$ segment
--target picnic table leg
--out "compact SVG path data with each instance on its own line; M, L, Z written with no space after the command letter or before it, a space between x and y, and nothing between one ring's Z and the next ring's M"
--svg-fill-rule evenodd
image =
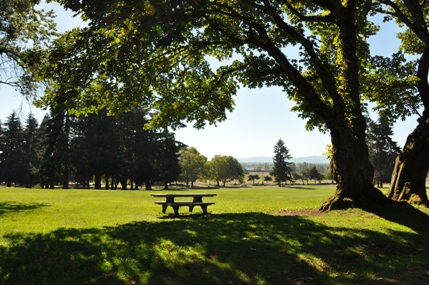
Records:
M200 205L202 210L205 215L207 215L208 214L207 209L208 205Z
M167 204L162 204L162 213L165 213L168 206Z
M174 210L175 216L179 216L179 211L178 213L179 207L178 205L172 205L172 206Z
M194 205L189 205L189 212L192 212L193 211Z

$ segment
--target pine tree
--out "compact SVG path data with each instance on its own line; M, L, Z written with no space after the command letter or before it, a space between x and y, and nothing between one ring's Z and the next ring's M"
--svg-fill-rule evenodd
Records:
M26 187L30 188L37 183L38 175L39 170L41 165L41 140L39 136L40 132L38 123L35 117L31 114L27 117L24 129L24 133L23 150L25 159L24 164L24 173Z
M393 133L391 126L379 120L378 123L371 121L368 122L367 142L370 160L374 168L374 183L376 183L378 187L383 187L383 182L390 182L391 175L395 164L395 158L400 154L400 149L395 141L393 141L391 137Z
M286 148L283 140L280 138L274 147L273 168L271 175L275 177L275 179L280 187L282 182L292 181L292 175L290 165L292 164L286 160L291 160L292 156L289 154L289 150Z
M23 182L24 162L25 160L23 148L23 130L21 122L17 116L16 112L12 112L5 122L1 138L1 144L2 148L1 159L2 168L1 179L2 181L6 181L8 187L11 187L13 182L15 184Z

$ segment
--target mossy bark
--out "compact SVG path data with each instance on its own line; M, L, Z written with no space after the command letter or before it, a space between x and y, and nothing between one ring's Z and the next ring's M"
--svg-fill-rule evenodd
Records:
M337 184L335 195L324 202L320 209L322 211L326 211L349 208L355 208L372 209L382 205L386 204L388 199L384 196L382 192L373 186L373 180L374 170L369 160L368 151L363 134L359 137L349 135L345 132L339 132L331 131L332 149L331 170L334 178Z
M426 191L426 179L429 168L429 119L425 120L421 120L419 124L413 132L408 137L405 145L401 154L397 157L393 173L389 190L386 196L392 200L401 201L406 201L415 204L422 204L429 205L428 197Z

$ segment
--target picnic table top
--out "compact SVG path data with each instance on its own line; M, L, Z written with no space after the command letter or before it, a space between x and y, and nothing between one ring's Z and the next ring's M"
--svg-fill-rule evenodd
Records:
M151 194L151 196L158 197L190 197L203 196L212 197L217 195L218 194L208 193L173 193L163 194L158 193L154 194Z

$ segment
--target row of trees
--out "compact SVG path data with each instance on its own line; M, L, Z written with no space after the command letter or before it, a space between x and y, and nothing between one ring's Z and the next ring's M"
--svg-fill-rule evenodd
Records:
M94 176L95 188L101 188L101 178L105 178L105 187L115 189L120 181L123 188L127 188L127 183L131 182L131 186L144 183L149 190L153 181L163 181L166 188L169 182L178 180L185 181L187 186L193 187L194 182L199 179L216 181L218 186L234 180L242 184L245 171L234 157L217 155L210 161L193 147L183 147L177 156L177 152L181 147L180 143L174 141L174 135L166 132L160 133L146 131L142 128L147 121L147 112L139 108L118 118L107 116L103 113L83 118L76 118L59 115L45 118L40 127L32 115L28 117L23 128L16 113L12 113L5 124L0 130L0 144L1 148L0 163L0 181L6 181L9 187L13 182L32 187L36 182L45 187L52 187L60 181L67 189L69 178L89 187L89 182ZM369 121L367 141L370 152L370 159L375 168L374 182L380 187L389 180L399 148L391 139L392 131L388 125L378 122ZM322 175L328 170L326 165L314 165L306 163L291 163L287 161L292 158L281 138L274 147L274 167L263 169L269 171L279 185L285 181L319 182L324 178L333 179L328 175ZM248 181L260 180L259 176L249 174ZM271 181L271 176L265 176L264 181ZM181 163L178 169L177 157Z
M7 119L0 131L0 181L5 181L9 187L14 183L31 187L36 184L46 187L52 188L58 184L67 189L71 180L85 187L89 186L90 181L93 181L96 189L101 189L103 178L105 187L115 189L120 182L123 189L127 189L129 183L134 190L138 185L144 185L149 190L154 182L161 182L167 187L170 182L177 180L180 173L178 154L182 144L174 140L174 134L166 131L160 132L145 130L144 125L149 121L149 114L141 108L136 108L132 111L125 113L118 117L106 116L105 112L85 117L76 117L68 115L65 110L53 111L47 116L39 126L37 120L31 115L27 118L24 127L14 111Z
M192 186L197 179L214 180L218 186L224 186L229 182L235 180L242 184L244 177L244 170L239 162L231 156L216 155L210 162L194 148L185 146L174 139L174 134L166 131L158 132L143 129L150 116L143 108L136 108L132 111L125 113L118 117L107 116L105 112L85 117L68 116L65 110L54 112L47 116L39 126L37 120L30 114L23 125L14 111L2 126L0 123L0 181L5 181L8 187L19 184L30 188L39 183L42 187L51 188L60 185L67 190L70 181L74 181L83 187L89 187L92 181L96 189L101 189L103 180L105 189L116 189L120 183L123 190L128 188L135 189L140 185L144 185L149 190L155 182L163 184L166 189L170 182L183 181Z
M227 110L233 110L233 96L240 87L259 88L263 86L279 86L287 92L287 96L296 103L293 109L307 121L307 129L317 128L332 135L331 169L338 186L335 194L320 209L327 210L348 207L364 207L384 205L387 198L373 186L374 170L369 157L366 133L368 125L364 115L367 111L366 99L375 102L380 113L391 122L416 113L419 117L416 128L411 132L393 170L391 187L387 195L392 200L404 199L418 203L428 203L425 181L429 166L429 62L426 57L429 51L428 2L415 0L387 1L293 1L245 0L217 1L195 0L163 1L118 1L60 0L63 6L86 18L87 26L67 32L56 40L49 48L36 44L28 51L0 49L1 54L28 68L28 76L34 75L49 86L40 104L63 107L73 112L92 112L96 109L108 109L110 113L119 113L134 105L144 103L146 108L160 110L151 126L180 125L182 120L194 121L197 127L225 119ZM395 20L401 28L397 34L401 41L400 51L388 58L371 54L368 38L376 35L379 27L375 19ZM31 35L43 34L47 21L38 21L35 28L22 27L24 31L8 28L18 22L12 14L25 15L16 1L3 1L2 18L2 29L16 31L7 46L23 47L17 36L35 38ZM415 61L408 61L402 53L414 55ZM35 1L19 1L32 8ZM212 65L209 60L217 60L220 64Z

